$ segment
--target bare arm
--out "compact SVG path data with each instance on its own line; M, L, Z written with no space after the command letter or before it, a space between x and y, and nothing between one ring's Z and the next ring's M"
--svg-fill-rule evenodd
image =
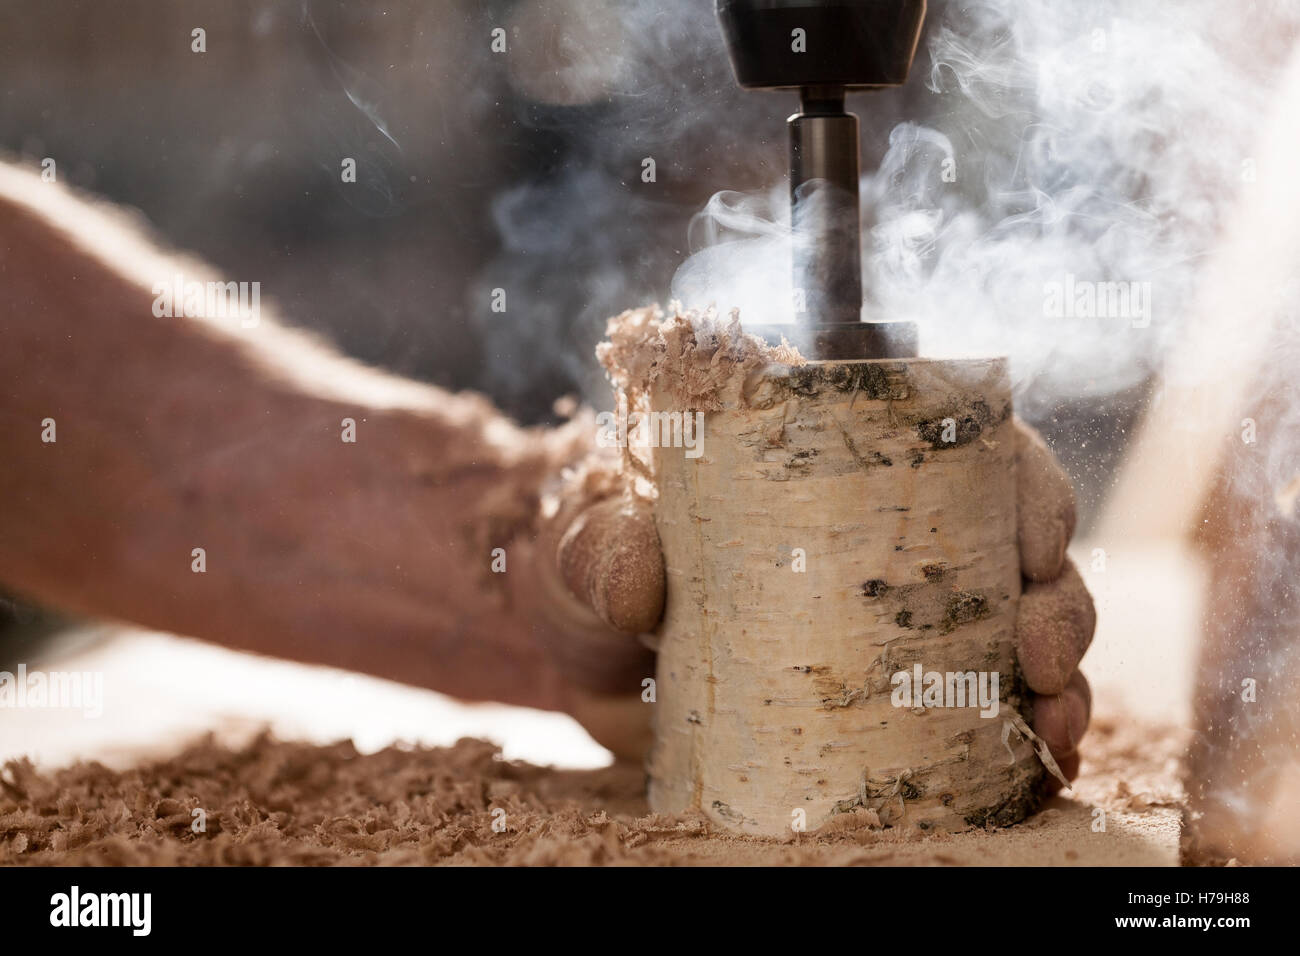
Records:
M88 204L30 174L0 165L0 579L33 599L85 614L127 620L247 650L362 671L475 699L491 699L554 709L571 709L569 649L605 637L603 628L552 581L540 513L545 483L583 452L576 431L520 430L480 398L455 395L379 373L342 358L264 315L256 327L242 329L238 321L154 316L153 283L213 278L202 265L163 255L118 213ZM642 652L602 660L581 682L600 690L634 688L650 666ZM493 548L505 549L506 573L491 571ZM356 421L356 443L341 440L345 417ZM205 549L206 572L192 571L194 548ZM44 419L54 419L57 441L42 442Z

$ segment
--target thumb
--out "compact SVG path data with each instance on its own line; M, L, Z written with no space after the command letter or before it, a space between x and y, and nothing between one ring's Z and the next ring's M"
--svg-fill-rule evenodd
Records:
M659 539L648 503L630 495L600 501L581 512L569 526L560 541L557 555L562 579L570 592L594 611L599 618L615 630L633 633L649 632L656 626L663 612L665 596L665 571Z
M1076 525L1076 506L1073 485L1054 454L1036 430L1017 418L1015 424L1017 471L1017 493L1018 539L1022 574L1032 582L1052 581L1061 576L1066 562L1066 550Z

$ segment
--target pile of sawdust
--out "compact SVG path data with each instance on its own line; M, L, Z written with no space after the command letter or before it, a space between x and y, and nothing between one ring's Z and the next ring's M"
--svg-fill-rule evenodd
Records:
M593 771L561 771L501 760L493 744L467 739L447 749L387 749L371 755L360 755L349 742L320 747L262 737L237 751L202 742L169 759L117 773L92 762L44 774L23 761L9 762L0 776L0 863L12 865L341 864L833 864L860 863L1170 863L1183 797L1177 778L1183 735L1117 721L1092 728L1075 799L1053 799L1045 812L1007 830L920 837L877 827L866 816L829 834L791 834L785 841L732 836L697 816L662 816L646 812L643 770L625 765ZM1107 812L1111 825L1100 835L1095 826L1097 806ZM194 832L195 809L204 811L206 832Z
M608 320L605 340L597 346L596 354L615 388L635 406L656 382L666 386L680 406L709 411L721 407L718 397L730 380L772 365L795 367L807 364L796 348L783 341L780 346L771 346L758 337L745 332L735 310L725 319L712 312L679 311L675 306L668 315L653 307L629 310Z

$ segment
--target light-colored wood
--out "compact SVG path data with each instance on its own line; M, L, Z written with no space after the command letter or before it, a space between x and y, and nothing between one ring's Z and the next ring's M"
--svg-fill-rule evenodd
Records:
M1042 769L1028 740L1003 731L1021 700L1012 639L1020 584L1016 539L1014 444L1007 367L1003 360L887 361L774 366L731 379L717 397L722 407L706 415L699 458L672 447L656 448L657 520L668 569L668 602L659 640L655 745L649 761L651 806L666 813L696 808L733 831L776 836L801 827L815 831L837 814L865 806L890 825L952 831L972 825L1013 823L1032 810ZM1002 705L996 717L982 717L979 707L898 707L892 701L894 673L997 672ZM671 381L658 380L651 392L652 410L675 412Z

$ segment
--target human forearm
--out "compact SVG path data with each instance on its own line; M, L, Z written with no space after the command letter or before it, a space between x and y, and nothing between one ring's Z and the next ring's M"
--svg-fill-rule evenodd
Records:
M361 670L467 696L560 707L549 659L533 551L542 481L575 452L572 441L517 429L480 400L448 394L360 368L265 321L235 334L199 319L155 316L150 285L73 240L81 226L40 213L0 192L0 382L4 382L0 432L0 581L39 600L90 615L115 617L255 651ZM506 548L507 573L495 575L489 566L492 547ZM343 419L354 419L356 442L343 442ZM57 441L41 441L45 419L54 419ZM203 548L205 570L193 571L195 548Z

